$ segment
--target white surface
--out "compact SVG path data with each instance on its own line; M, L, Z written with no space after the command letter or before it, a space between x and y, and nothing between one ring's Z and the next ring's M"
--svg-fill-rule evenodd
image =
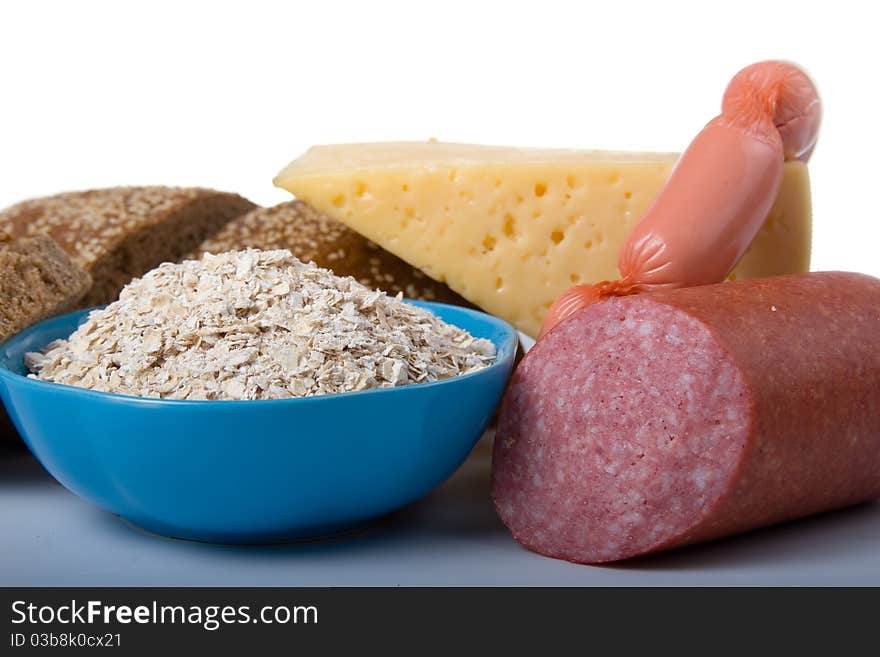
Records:
M271 546L218 546L164 538L148 534L85 503L56 484L29 455L0 453L0 576L0 585L128 586L249 585L261 586L474 585L620 586L691 585L880 585L880 503L870 504L725 540L611 566L582 566L539 556L519 547L496 518L488 497L489 445L481 444L456 476L427 499L353 535L309 543Z
M125 184L202 185L237 191L265 205L288 198L270 185L273 174L313 143L428 138L498 144L679 151L717 110L725 83L742 65L777 56L799 62L813 74L825 101L823 131L811 165L814 195L814 268L855 270L880 275L876 166L880 135L872 120L880 99L875 70L880 56L872 3L744 0L720 7L706 2L441 2L182 3L157 0L148 3L90 2L7 2L0 17L0 208L21 199L65 190ZM364 534L315 544L264 548L217 547L149 537L94 509L54 484L27 457L2 457L0 464L0 584L862 584L880 584L880 506L872 505L618 567L580 567L540 557L518 548L495 518L488 499L486 454L435 495Z

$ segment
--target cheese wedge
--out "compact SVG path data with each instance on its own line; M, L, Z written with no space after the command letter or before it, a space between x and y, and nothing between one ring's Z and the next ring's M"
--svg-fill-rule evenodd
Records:
M544 313L557 295L574 284L619 278L617 263L619 249L630 229L647 209L669 175L678 156L674 154L529 149L432 142L315 146L283 170L274 182L311 205L337 219L449 287L484 310L505 319L532 337L538 333ZM786 163L782 188L762 230L730 277L745 278L806 271L809 267L811 224L809 177L805 164Z

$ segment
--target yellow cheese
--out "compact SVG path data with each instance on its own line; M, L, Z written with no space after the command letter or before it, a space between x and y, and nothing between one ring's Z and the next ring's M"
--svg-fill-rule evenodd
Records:
M431 142L418 143L381 143L314 147L283 170L274 182L299 198L344 223L449 287L486 311L503 318L529 335L537 335L544 314L555 297L573 284L619 278L616 259L623 240L663 186L678 156L674 154L525 149ZM731 276L742 278L806 271L809 266L811 223L809 180L805 164L787 163L781 192L762 230Z

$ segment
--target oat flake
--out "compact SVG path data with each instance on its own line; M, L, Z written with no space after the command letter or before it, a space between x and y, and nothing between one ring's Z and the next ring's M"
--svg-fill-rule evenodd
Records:
M29 353L25 360L33 378L108 392L153 398L226 400L291 398L435 381L482 369L495 359L495 346L441 320L431 313L364 286L349 277L336 277L331 271L300 262L287 250L261 251L251 249L206 256L202 260L163 264L125 287L117 301L95 312L67 339L51 343L44 353Z

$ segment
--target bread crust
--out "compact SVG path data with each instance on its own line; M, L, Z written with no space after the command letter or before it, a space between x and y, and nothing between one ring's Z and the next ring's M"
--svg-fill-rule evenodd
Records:
M254 209L255 205L239 195L200 188L155 187L119 187L67 193L24 201L0 212L0 228L15 237L49 235L67 252L76 263L91 274L94 284L82 301L82 306L99 305L113 301L125 284L166 261L177 261L233 218Z
M368 287L381 289L393 295L402 292L405 297L468 306L472 305L446 286L323 213L300 201L295 200L270 207L256 209L229 222L217 233L203 242L189 257L198 258L206 252L218 253L250 247L264 250L288 249L300 260L333 270L337 275L351 276Z

